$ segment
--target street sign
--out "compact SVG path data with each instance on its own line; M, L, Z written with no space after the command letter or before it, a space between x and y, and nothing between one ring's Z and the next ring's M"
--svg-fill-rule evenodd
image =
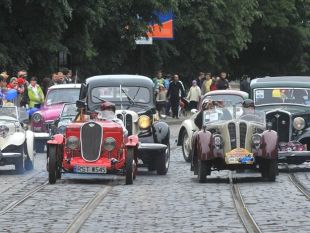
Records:
M149 38L145 37L140 37L136 39L135 42L137 45L152 45L153 41L153 40L150 36Z

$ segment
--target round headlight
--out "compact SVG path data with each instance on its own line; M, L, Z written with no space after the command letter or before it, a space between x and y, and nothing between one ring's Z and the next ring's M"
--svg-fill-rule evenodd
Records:
M41 121L42 119L42 115L39 113L34 113L32 116L32 120L37 123Z
M261 143L261 135L257 134L254 134L252 137L252 143L256 145Z
M105 139L104 144L104 149L110 152L111 151L115 148L116 144L116 142L114 138L110 137L109 137Z
M4 138L8 135L9 129L6 125L0 125L0 137L3 137Z
M218 135L215 135L214 138L214 145L216 146L220 146L222 143L222 137Z
M79 139L79 138L75 136L71 136L67 138L66 143L66 147L67 147L72 150L78 149L80 144Z
M302 130L305 126L305 122L304 118L300 117L296 117L293 122L293 127L297 130Z
M57 128L57 133L60 134L65 134L66 126L64 125L60 126Z
M139 117L138 124L139 128L144 129L145 129L149 128L151 124L151 120L150 117L147 116L147 115L143 115Z

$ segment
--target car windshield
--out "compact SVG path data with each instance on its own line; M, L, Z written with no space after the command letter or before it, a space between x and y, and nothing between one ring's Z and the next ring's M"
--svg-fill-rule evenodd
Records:
M255 110L252 108L243 108L239 106L233 105L232 106L228 106L224 108L222 107L216 106L206 110L203 113L203 124L206 125L214 123L219 123L232 120L235 121L242 121L251 122L259 124L265 124L265 113L262 111Z
M309 106L310 104L310 89L306 88L260 88L254 90L254 101L256 106L265 105L281 104L294 105L302 105Z
M76 116L77 112L77 108L75 103L70 103L72 104L65 104L61 113L61 118L72 117Z
M2 107L1 105L0 110L0 118L3 119L5 118L6 119L16 120L18 117L18 112L17 107Z
M56 104L65 103L74 103L79 99L79 95L80 89L78 88L60 88L58 89L51 89L48 93L46 99L46 105L48 106Z
M128 86L122 86L122 88L120 91L120 87L113 87L109 86L111 87L96 87L91 90L91 99L93 103L100 103L102 99L107 101L114 102L120 102L118 101L133 103L141 103L146 104L150 102L151 95L150 90L144 87Z
M203 101L213 100L215 101L219 101L223 102L224 106L229 105L237 105L242 103L243 102L243 98L239 95L229 94L216 94L212 95L207 95L204 99Z

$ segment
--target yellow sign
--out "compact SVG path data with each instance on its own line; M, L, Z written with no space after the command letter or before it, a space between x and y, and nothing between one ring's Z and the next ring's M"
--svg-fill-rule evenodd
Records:
M253 164L254 162L254 160L253 153L250 153L247 149L241 148L237 148L225 154L225 160L226 164Z

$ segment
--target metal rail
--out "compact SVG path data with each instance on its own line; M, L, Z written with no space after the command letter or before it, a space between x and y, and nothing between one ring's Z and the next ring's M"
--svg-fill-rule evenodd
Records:
M255 221L253 217L250 213L244 201L239 188L238 184L235 184L233 181L232 172L230 172L229 179L230 184L231 188L231 192L235 207L244 227L245 228L247 232L254 233L260 233L262 232Z
M287 165L287 167L289 172L289 176L288 174L290 180L299 191L309 200L310 200L310 192L300 181L295 175L294 173L291 173L291 171L288 167Z
M28 192L21 198L12 202L0 211L0 216L4 215L5 214L21 204L31 197L33 194L43 189L48 183L48 181L46 181L46 182L35 187L35 188Z
M115 182L115 178L110 185L105 186L102 190L101 190L97 192L95 196L88 201L80 210L73 220L68 226L64 232L65 233L74 233L79 232L79 231L83 225L96 208L113 188L112 184Z

